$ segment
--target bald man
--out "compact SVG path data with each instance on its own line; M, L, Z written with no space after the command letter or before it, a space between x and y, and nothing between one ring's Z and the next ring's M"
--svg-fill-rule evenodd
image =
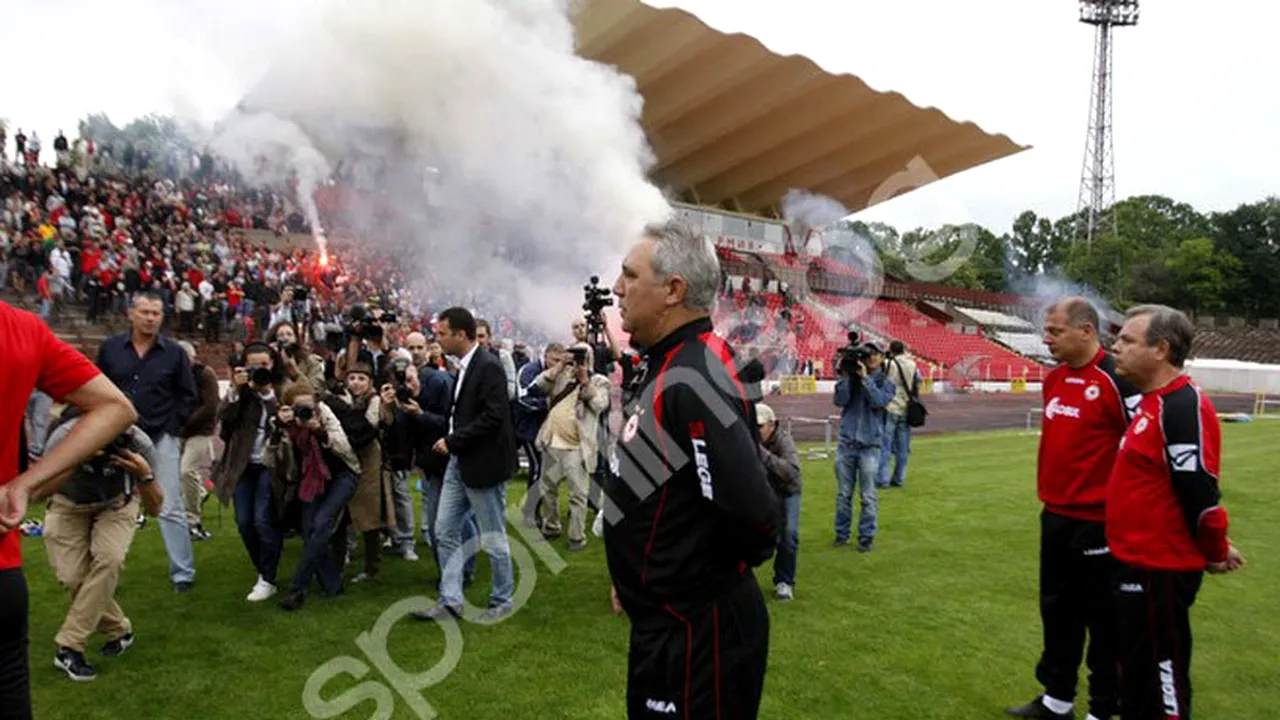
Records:
M425 336L419 332L410 332L405 339L405 347L410 353L414 367L420 370L429 363L430 355L428 342Z
M1085 298L1068 297L1049 307L1044 320L1044 341L1058 364L1043 381L1044 412L1038 462L1038 493L1044 507L1041 517L1040 605L1044 647L1036 674L1045 691L1027 705L1007 710L1014 717L1064 720L1074 717L1073 705L1080 663L1084 658L1090 670L1088 720L1107 720L1117 713L1118 682L1115 634L1111 626L1111 583L1118 569L1108 547L1105 528L1107 486L1122 438L1142 393L1116 374L1115 359L1102 348L1099 338L1100 316ZM1085 658L1086 633L1089 652Z

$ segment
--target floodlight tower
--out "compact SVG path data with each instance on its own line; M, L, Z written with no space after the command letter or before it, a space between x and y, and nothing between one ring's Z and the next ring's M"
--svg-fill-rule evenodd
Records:
M1078 203L1079 220L1075 236L1076 242L1083 240L1090 247L1094 238L1106 232L1117 232L1117 223L1113 208L1115 201L1115 186L1112 123L1113 28L1137 25L1139 17L1139 0L1080 0L1080 22L1096 27L1092 89L1089 122Z

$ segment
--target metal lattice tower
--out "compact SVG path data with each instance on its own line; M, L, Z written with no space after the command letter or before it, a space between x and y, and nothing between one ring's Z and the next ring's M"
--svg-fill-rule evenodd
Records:
M1079 221L1074 239L1091 245L1094 238L1104 233L1118 231L1113 207L1115 203L1115 180L1112 123L1113 28L1137 25L1139 17L1139 0L1080 0L1080 22L1096 27L1093 78L1088 130L1078 201Z

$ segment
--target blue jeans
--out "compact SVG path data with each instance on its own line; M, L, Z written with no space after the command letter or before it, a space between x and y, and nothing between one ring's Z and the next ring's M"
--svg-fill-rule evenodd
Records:
M440 560L439 544L436 523L443 481L441 476L427 477L424 472L421 488L422 494L421 504L424 541L431 547L434 560L442 578L444 567ZM468 510L463 531L463 545L480 536L474 511ZM469 553L464 566L464 577L468 583L473 578L476 559L476 553Z
M356 490L357 480L353 473L344 472L332 476L324 493L310 501L303 503L301 520L304 543L303 555L296 569L290 585L290 591L299 591L307 589L313 577L318 578L323 593L334 594L341 590L341 571L337 559L332 551L331 542L344 509Z
M801 494L797 493L782 498L785 516L785 526L778 540L774 565L774 585L785 583L794 587L796 580L796 572L799 536L798 529L800 516Z
M159 528L170 560L169 568L171 582L193 582L195 576L193 544L189 532L186 510L182 500L181 452L178 438L165 433L155 440L154 447L158 462L152 469L157 483L164 496L162 507L158 517Z
M234 488L234 506L236 523L243 543L258 574L268 583L275 584L282 548L283 538L274 512L271 488L272 470L260 465L249 465Z
M890 485L900 487L904 485L905 472L910 452L911 429L906 420L905 415L896 415L892 413L885 413L885 423L882 438L882 450L879 462L878 487L886 487ZM890 479L890 457L897 458L891 481Z
M835 535L838 541L850 540L852 517L852 498L855 484L860 492L861 508L858 525L858 536L860 541L869 542L874 538L877 527L878 505L878 493L875 482L878 471L880 448L863 446L851 447L840 445L837 450L835 467L838 485L836 502Z
M505 482L491 488L479 489L468 488L463 484L457 458L451 458L444 477L436 522L439 558L443 563L439 602L456 610L461 610L463 603L463 568L466 558L461 552L473 558L477 549L474 541L463 544L463 534L468 510L473 510L480 531L479 544L489 557L492 573L492 584L489 603L490 608L510 606L514 589L514 577L505 524Z

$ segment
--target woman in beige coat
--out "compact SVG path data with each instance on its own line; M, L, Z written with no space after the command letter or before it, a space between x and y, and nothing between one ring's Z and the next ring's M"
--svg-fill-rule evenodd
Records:
M394 526L394 509L389 475L383 468L380 443L376 440L356 450L362 470L356 490L347 507L349 522L363 537L364 559L363 570L353 578L351 582L363 582L376 578L380 568L382 536L383 531ZM352 406L364 412L365 419L375 428L380 429L384 422L380 398L373 390L371 368L365 363L357 363L348 372L346 378L349 398ZM345 531L341 537L345 543Z

